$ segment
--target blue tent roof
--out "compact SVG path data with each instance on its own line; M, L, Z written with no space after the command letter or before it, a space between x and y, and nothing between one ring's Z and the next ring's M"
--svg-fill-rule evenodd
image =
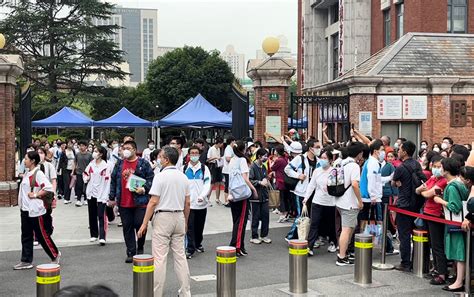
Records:
M52 127L90 127L94 125L94 121L86 116L81 112L77 110L67 107L63 107L62 109L49 117L48 118L32 122L32 127L45 127L43 128Z
M152 122L142 119L130 112L127 108L124 107L121 109L111 117L95 122L94 125L96 127L152 127Z
M224 113L220 111L210 103L199 93L195 98L191 98L174 111L160 120L156 122L156 125L160 127L193 127L197 128L216 127L229 128L232 124L232 119Z

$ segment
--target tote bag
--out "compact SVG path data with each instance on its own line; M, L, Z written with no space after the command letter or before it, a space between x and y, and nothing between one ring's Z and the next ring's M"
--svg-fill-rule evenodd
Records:
M308 215L308 212L306 204L305 204L302 209L301 216L297 219L297 223L298 239L302 240L306 240L310 230L311 220Z
M248 199L252 195L251 191L249 187L246 183L242 175L240 167L240 157L238 161L234 162L234 166L231 169L229 176L229 194L232 195L233 199L232 201L236 202Z
M269 208L278 208L280 205L280 191L275 189L272 185L270 185L269 194Z

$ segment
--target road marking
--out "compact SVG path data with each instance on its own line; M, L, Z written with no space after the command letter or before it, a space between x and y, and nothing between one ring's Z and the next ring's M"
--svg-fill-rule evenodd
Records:
M191 279L198 282L209 281L215 280L217 279L216 275L212 274L207 274L209 275L203 275L191 276Z

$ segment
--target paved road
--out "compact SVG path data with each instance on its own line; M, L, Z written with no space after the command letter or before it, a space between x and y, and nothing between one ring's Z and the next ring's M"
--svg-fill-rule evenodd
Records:
M309 270L308 275L310 292L309 297L321 294L329 296L340 296L350 294L350 296L377 296L384 295L401 296L448 296L438 287L430 286L426 280L417 278L410 274L395 271L383 272L374 272L374 282L378 287L368 289L352 284L353 267L336 267L335 256L322 248L316 251L315 257L309 259ZM123 296L132 296L132 278L131 265L124 263L124 246L120 242L103 247L92 245L62 248L63 260L61 266L63 287L72 284L106 284ZM249 256L238 260L237 269L237 287L239 296L288 296L279 290L288 286L288 252L286 243L283 238L287 228L272 228L269 235L275 240L271 245L248 245ZM0 296L35 296L35 271L13 271L11 267L16 263L19 257L19 251L0 252L0 273L1 279ZM207 275L216 275L215 246L228 244L230 237L229 233L205 235L204 246L207 252L198 255L189 261L192 276ZM215 296L215 280L199 282L192 280L192 292L194 296ZM167 284L165 290L165 296L176 296L178 285L172 267L171 258L168 262ZM47 255L38 247L35 251L35 264L48 262ZM388 259L394 263L400 260L396 255ZM146 252L150 252L150 242L147 242Z

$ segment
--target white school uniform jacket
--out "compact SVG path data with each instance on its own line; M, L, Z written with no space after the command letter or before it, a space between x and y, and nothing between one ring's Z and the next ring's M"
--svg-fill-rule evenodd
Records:
M42 171L38 167L30 172L25 173L25 174L20 185L19 196L18 198L19 206L22 211L29 211L29 217L38 217L44 215L46 211L43 200L38 198L31 199L28 197L28 193L31 192L32 187L33 175L37 171L35 179L35 183L33 188L33 192L37 193L42 190L49 192L54 192L51 184Z
M209 201L208 196L211 190L211 177L209 168L206 166L204 166L204 177L201 168L201 164L199 161L194 167L189 162L188 166L184 172L189 181L191 209L204 209L208 207ZM202 198L204 200L202 202L198 202L198 198Z
M83 178L88 184L86 189L86 193L87 199L96 198L98 202L106 203L108 201L109 197L111 179L111 175L113 168L114 164L111 162L105 162L103 159L98 165L94 159L89 164L86 168L83 174Z
M309 183L311 176L311 169L306 152L304 155L305 169L303 173L302 169L302 162L301 155L294 157L292 161L285 167L284 172L290 177L294 178L298 178L302 173L306 176L305 180L303 182L299 181L295 188L292 192L296 195L301 197L305 197L307 187Z

